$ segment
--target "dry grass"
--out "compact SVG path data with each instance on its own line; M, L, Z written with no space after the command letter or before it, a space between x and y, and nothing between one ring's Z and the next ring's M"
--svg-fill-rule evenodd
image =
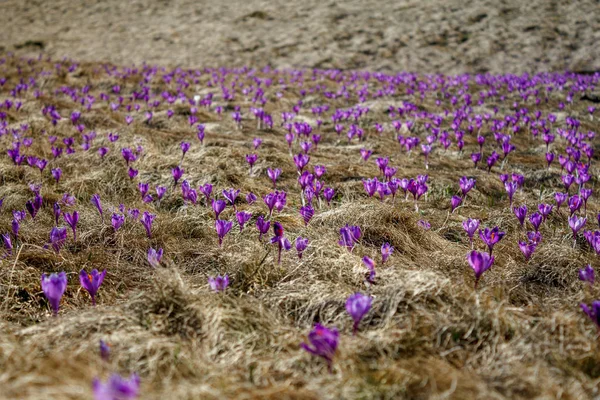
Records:
M98 134L90 155L80 150L51 162L43 177L44 206L34 223L28 219L22 227L22 246L16 255L3 258L0 269L0 398L90 398L92 378L113 372L141 374L143 399L295 399L550 398L577 399L597 397L600 359L596 330L578 309L579 301L590 301L600 294L577 281L577 269L589 263L598 268L600 263L584 242L573 249L564 209L541 228L545 239L529 262L525 262L516 242L522 236L497 175L474 169L468 155L436 150L430 161L430 192L417 215L410 201L382 202L365 196L360 179L378 174L374 162L359 163L359 145L338 139L328 117L322 129L323 140L310 162L327 166L325 181L339 192L332 207L320 209L306 228L297 212L300 205L295 168L289 157L282 128L258 131L251 119L238 131L225 111L223 120L203 111L197 115L207 126L205 146L200 146L188 124L184 105L174 105L175 117L167 120L163 105L148 125L139 113L131 126L124 125L124 112L113 112L100 100L81 119ZM275 249L259 240L253 223L267 210L260 200L253 205L237 204L255 215L241 234L236 224L220 249L217 245L213 213L207 207L183 205L179 188L170 191L159 205L142 204L136 182L170 186L170 169L180 161L179 141L194 143L184 161L185 177L194 186L211 181L217 192L230 186L262 196L272 190L265 168L283 168L278 187L288 191L288 206L273 218L283 223L290 240L300 235L310 238L310 246L300 262L292 250L277 266ZM50 95L62 85L80 87L89 84L95 97L116 83L98 64L82 64L76 72L44 79L44 96L25 95L23 110L7 112L11 127L29 122L36 140L28 154L50 157L50 146L41 131L63 138L75 134L67 117L54 127L39 113L43 105L55 104L64 118L80 107L65 96ZM515 199L531 208L560 189L559 170L542 171L544 149L526 132L515 137L518 149L504 170L525 175L526 187ZM496 248L497 263L483 278L479 291L473 291L473 275L464 258L470 246L460 224L465 217L481 218L485 226L499 225L509 234ZM15 167L6 155L0 159L4 204L0 216L0 232L10 231L11 209L22 209L31 195L27 183L40 181L39 173L28 167ZM51 207L66 191L75 195L80 218L77 243L70 240L59 255L43 248L53 221ZM338 327L342 337L331 375L324 364L298 348L315 322ZM422 156L401 154L388 125L384 136L376 136L369 122L367 146L374 149L374 156L389 156L403 178L424 172ZM150 240L140 223L129 221L117 232L101 220L89 200L93 193L100 194L107 215L121 203L157 214ZM41 272L66 271L70 281L57 318L50 317L39 283ZM356 337L351 336L351 320L344 308L344 300L355 291L369 292L375 300ZM94 309L79 284L77 274L81 268L109 270ZM362 255L379 259L379 247L388 241L397 249L387 264L377 270L377 285L365 288ZM458 178L464 174L478 179L464 207L448 216L450 196L458 191ZM352 254L337 244L339 228L347 223L361 226L364 237ZM133 183L127 176L120 148L141 144L145 153L134 165L141 172ZM370 102L369 121L390 121L384 112L388 104L413 99L403 93L395 98ZM250 176L244 159L257 135L264 140L254 175ZM232 278L226 294L211 293L206 277L226 273ZM152 270L145 260L148 247L165 248L164 268ZM300 98L291 90L284 100L266 106L276 118ZM9 57L0 74L16 81L15 66L27 63ZM100 339L112 344L111 360L105 364L97 354ZM140 76L120 83L125 96L131 93ZM61 167L65 177L55 186L48 170ZM583 116L587 105L581 101L567 111L573 116ZM333 109L354 105L357 99L328 101ZM418 106L435 113L440 110L430 98ZM598 123L582 117L583 130L598 130ZM112 150L103 161L94 152L103 144ZM588 217L599 211L599 204L594 196L588 205ZM119 132L121 139L109 145L106 132ZM429 221L433 228L426 232L416 224L420 218ZM158 78L152 85L157 94L168 88ZM35 71L55 65L46 61L33 64ZM316 105L325 100L312 95L304 105ZM557 100L553 98L541 111L554 111ZM3 148L10 146L9 134L1 137ZM474 148L474 138L466 135L467 149ZM222 217L233 220L233 210L228 208ZM240 94L238 102L246 110L249 105ZM0 101L9 96L0 89Z

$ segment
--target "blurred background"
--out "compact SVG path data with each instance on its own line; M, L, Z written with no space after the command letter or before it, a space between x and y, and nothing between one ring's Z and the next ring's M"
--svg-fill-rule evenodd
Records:
M600 70L600 4L599 0L575 1L538 0L396 0L392 1L354 0L341 2L325 0L221 1L191 0L87 0L3 0L0 16L0 50L28 54L44 53L59 58L66 56L82 61L107 61L123 65L145 62L184 67L263 65L396 71L404 70L434 73L490 72L514 73L570 70L583 73Z

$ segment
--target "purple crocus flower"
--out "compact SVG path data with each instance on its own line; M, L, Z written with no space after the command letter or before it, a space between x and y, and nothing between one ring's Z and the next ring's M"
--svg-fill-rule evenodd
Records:
M513 211L519 222L522 228L524 225L524 223L527 213L528 210L526 205L523 205L519 207L513 207Z
M163 249L159 247L158 251L153 248L149 248L147 254L147 260L152 267L157 268L159 267L162 260L163 254Z
M493 249L494 245L500 241L504 237L506 233L499 230L499 227L495 227L491 229L485 228L482 232L481 228L479 231L479 235L482 240L488 247L491 256Z
M98 378L95 378L93 382L93 391L95 400L132 400L137 398L139 393L140 380L137 374L132 374L128 381L117 374L113 374L106 383L101 382Z
M571 216L580 209L583 203L582 199L578 195L574 195L569 198L567 202L571 213L570 214Z
M191 145L189 142L183 141L180 143L180 147L181 149L183 154L182 155L182 159L183 159L185 155L189 150Z
M236 218L240 227L240 232L243 230L245 223L249 221L252 216L252 214L253 213L242 211L236 213Z
M281 262L281 257L282 249L288 251L291 249L291 245L288 239L284 235L284 230L282 226L279 222L275 222L273 226L273 230L275 236L271 238L270 242L273 244L277 243L278 247L278 264L282 263Z
M303 238L299 236L299 237L296 238L295 245L298 254L298 258L302 260L302 257L303 253L308 246L309 241L307 238Z
M276 182L279 177L281 174L282 170L277 168L275 169L268 168L267 171L268 176L271 180L273 183L273 187L276 188Z
M575 246L577 234L585 225L587 221L587 218L580 218L575 215L572 215L568 220L569 225L572 230L573 234L574 242L574 246Z
M101 204L100 197L98 194L94 194L91 198L91 202L97 209L101 217L103 223L103 210Z
M78 222L79 218L79 215L77 211L73 211L73 213L63 213L64 220L65 220L67 224L71 227L74 237L74 241L76 241L76 226Z
M554 195L557 207L557 211L559 210L561 205L567 200L568 196L568 194L567 193L557 192Z
M465 177L461 177L459 181L459 185L463 195L463 197L467 197L466 196L470 190L474 187L476 180L475 182L475 179Z
M301 207L299 212L303 219L306 227L314 215L314 210L310 205L306 205L308 206Z
M531 223L537 233L538 230L539 232L539 228L543 220L543 218L539 213L535 212L536 213L531 214L529 218L530 223Z
M584 269L580 269L579 272L579 279L582 281L587 282L592 286L593 286L595 278L595 272L593 268L592 268L590 264L588 264Z
M543 218L544 222L546 220L551 213L553 208L553 206L549 204L539 204L538 207L538 209Z
M212 290L216 292L225 292L229 284L229 278L227 274L223 275L225 276L218 275L217 277L209 277L208 280L209 285Z
M215 219L219 219L219 216L226 207L226 202L223 200L218 199L218 200L213 199L212 202L212 208L215 213Z
M53 206L53 211L55 222L55 226L58 226L60 216L62 215L60 204L57 201Z
M519 247L525 258L527 262L528 261L536 249L537 247L537 243L532 241L524 242L520 241L518 242L519 246Z
M10 235L9 233L5 233L7 234L2 234L2 237L3 243L9 255L12 254L13 247Z
M250 174L252 174L252 171L253 167L257 161L258 159L258 155L256 154L247 154L245 157L247 162L250 166Z
M52 227L50 234L50 243L57 254L65 243L67 236L67 232L66 228L62 227Z
M111 223L115 231L117 231L123 224L125 220L125 218L123 215L115 213L114 212L111 219Z
M67 283L67 277L65 272L60 272L59 274L53 273L49 276L44 273L41 277L41 287L53 311L54 315L58 314L61 299L66 289Z
M386 262L389 257L393 252L394 251L394 247L392 247L390 243L386 242L381 246L382 264L384 264Z
M253 139L253 146L255 150L259 148L263 141L259 138L257 137Z
M257 200L257 196L251 192L249 192L246 196L245 198L247 203L251 205L252 204Z
M18 238L19 231L20 229L20 224L18 220L17 219L13 219L11 223L11 228L16 241Z
M505 185L505 189L508 195L509 199L509 203L512 207L512 203L514 195L518 188L518 186L516 182L506 182Z
M484 272L488 270L492 265L494 261L494 257L489 254L485 252L472 251L467 255L467 260L471 267L475 273L475 284L474 286L476 290L479 281Z
M364 264L367 268L368 270L367 280L370 284L375 282L375 274L376 276L375 268L375 262L370 257L366 256L365 255L362 259L362 260Z
M451 213L453 213L456 208L462 203L462 198L456 195L451 198Z
M241 190L235 190L231 188L227 190L223 190L222 193L226 200L227 200L233 207L235 211L235 201L239 194Z
M330 187L326 187L323 191L323 197L324 197L326 201L328 206L329 206L331 201L333 198L335 194L335 190L334 189Z
M352 226L346 225L340 229L339 234L340 232L340 241L338 242L340 245L345 247L351 252L362 236L362 232L359 226Z
M81 286L91 295L92 303L95 307L96 303L95 299L98 290L103 281L106 274L106 268L103 272L99 273L97 269L93 269L89 274L82 269L79 274Z
M52 176L55 180L58 185L62 175L62 171L61 168L53 168L55 169L51 169L51 174Z
M333 358L336 352L339 341L339 334L338 330L334 328L330 330L326 327L317 323L313 330L309 333L308 338L310 344L302 342L299 346L306 351L316 356L323 358L327 363L329 372L332 372L332 366Z
M479 227L480 221L476 219L472 219L468 219L463 221L463 227L467 234L469 238L471 245L473 245L473 236Z
M223 220L216 220L215 223L215 228L218 236L219 246L222 246L222 241L225 236L231 229L233 224L229 221Z
M176 167L172 169L172 175L174 179L174 183L176 186L178 182L182 177L184 173L184 169L179 166Z
M151 231L153 220L155 219L156 215L150 213L146 211L145 211L142 216L140 220L146 231L148 238L151 238Z
M276 193L269 193L263 197L263 201L267 206L269 210L269 218L271 217L273 209L275 206L278 200L277 195Z
M372 297L359 293L355 293L348 298L345 303L346 309L354 321L353 328L353 335L355 335L358 329L361 319L367 314L371 307L372 301Z
M131 180L132 180L138 175L139 171L130 167L129 166L128 173L128 174Z
M205 196L206 200L206 205L208 206L211 194L212 194L213 186L212 184L208 183L205 184L200 186L199 187L199 191Z
M597 301L593 301L590 307L583 303L579 304L582 310L596 325L599 331L600 329L600 301L596 300Z
M266 234L269 230L270 228L270 221L264 219L262 215L257 218L256 226L259 232L259 240L263 239L262 238L262 235Z

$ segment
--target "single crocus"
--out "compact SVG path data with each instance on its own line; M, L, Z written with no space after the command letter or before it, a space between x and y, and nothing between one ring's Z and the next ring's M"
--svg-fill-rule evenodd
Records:
M587 282L592 286L593 286L595 278L595 272L591 265L589 263L584 269L580 269L579 272L579 279L582 281Z
M537 233L538 230L539 232L539 228L543 220L543 218L539 213L535 212L536 213L531 214L529 218L530 223L531 223Z
M299 212L303 219L306 227L314 215L314 210L310 205L306 205L308 206L301 207Z
M163 249L159 247L158 251L153 248L149 248L147 254L147 260L151 266L155 268L159 267L163 256Z
M308 246L309 241L308 238L303 238L299 236L299 237L296 238L295 245L298 254L298 258L302 260L302 257L303 253Z
M596 300L597 301L593 301L590 307L583 303L580 304L580 306L583 311L596 325L599 331L600 329L600 301Z
M257 161L258 159L258 155L256 154L247 154L245 157L247 162L250 166L250 174L252 174L253 167Z
M262 215L257 218L256 226L259 233L259 240L261 240L263 235L267 233L269 231L271 222L267 220L266 221Z
M91 203L95 206L99 213L101 217L103 224L103 210L101 204L100 196L98 194L94 194L91 198Z
M462 203L462 198L456 195L451 198L451 213L453 213L456 208Z
M535 251L537 247L537 243L532 241L524 242L520 241L518 242L519 246L519 247L525 258L527 262L528 261Z
M253 214L248 212L242 211L236 213L236 218L240 227L240 232L243 230L245 223L249 221Z
M77 211L73 211L73 213L64 213L63 215L64 219L66 222L71 228L73 233L74 239L75 242L76 240L76 226L78 222L79 218L79 215Z
M282 170L277 168L275 169L268 168L267 171L268 176L271 180L273 183L273 187L276 188L276 184L277 180L281 174Z
M41 286L44 293L53 311L54 315L58 314L61 299L66 289L67 283L67 277L65 272L61 272L59 273L53 273L48 276L44 273L41 278Z
M463 221L463 227L467 234L469 238L472 247L473 243L473 236L479 227L480 221L476 219L472 219L468 219Z
M493 248L505 235L507 233L499 231L499 227L495 227L491 229L485 228L482 232L481 228L479 231L479 235L482 240L488 247L490 255L492 254Z
M362 232L359 226L352 226L346 225L340 229L339 234L340 232L340 241L338 242L340 245L345 247L351 252L362 236Z
M275 222L273 226L274 235L275 236L271 238L270 243L278 245L278 264L282 263L281 262L281 255L283 248L288 252L291 248L291 244L288 239L284 235L284 231L283 227L279 222Z
M215 277L209 277L208 280L209 285L212 290L216 292L225 292L225 291L229 284L229 278L227 274L223 276L219 275Z
M332 366L333 358L336 352L339 341L339 333L337 329L329 329L321 324L316 324L313 330L309 333L308 338L309 344L303 342L300 345L302 349L316 356L323 358L327 363L329 372L332 372Z
M115 231L117 231L123 224L125 220L125 218L123 215L115 213L114 212L111 218L111 223Z
M587 218L582 218L576 216L578 215L572 215L568 220L569 225L572 230L573 234L574 243L574 247L576 243L577 234L585 225L587 221Z
M231 188L227 190L223 190L222 193L226 200L233 206L233 207L235 211L235 201L237 198L241 190L235 190Z
M371 297L360 293L356 293L347 298L346 303L345 302L346 309L354 321L353 328L353 336L357 332L360 322L365 315L367 314L371 307L372 301Z
M375 262L370 257L366 256L365 255L362 259L363 263L367 268L368 269L367 280L370 284L375 282L375 274L376 276L375 267Z
M252 204L257 200L257 196L251 192L249 192L246 196L245 198L247 203L251 205Z
M475 284L474 286L476 290L479 281L484 272L488 270L492 265L494 261L494 257L489 254L485 252L472 251L467 255L467 260L471 267L475 273Z
M386 262L389 257L393 252L394 251L394 247L392 247L390 243L386 242L381 246L382 264L384 264Z
M57 254L65 243L67 236L67 232L66 228L62 227L52 227L50 234L50 243Z
M513 207L513 211L519 222L522 228L524 224L527 213L528 210L526 205L523 205L519 207Z
M145 211L142 216L140 220L146 231L148 239L149 238L151 238L151 231L154 218L155 219L156 215L150 213L146 211Z
M223 200L217 200L213 199L212 202L212 208L215 214L215 219L219 219L219 216L226 207L226 202Z
M223 220L216 220L215 223L215 228L218 236L219 246L222 246L222 241L225 236L231 229L233 224L229 221Z
M54 168L56 169L51 169L51 174L52 176L55 180L58 185L62 175L62 171L61 168Z
M106 268L103 272L99 273L97 269L93 269L89 274L84 270L82 269L79 274L81 286L91 295L92 303L95 307L96 303L96 296L97 292L103 281L106 274Z
M189 150L191 145L189 142L183 141L180 143L180 147L182 151L182 161L185 156L185 155Z
M93 391L95 400L132 400L137 398L139 394L140 379L137 374L132 374L128 381L117 374L113 374L105 384L97 378L94 379L93 384Z
M10 235L9 233L5 233L7 234L2 234L2 238L4 246L7 251L8 255L12 254L13 247Z
M172 174L174 181L174 185L177 185L178 182L182 177L184 173L184 169L179 166L176 167L172 169Z

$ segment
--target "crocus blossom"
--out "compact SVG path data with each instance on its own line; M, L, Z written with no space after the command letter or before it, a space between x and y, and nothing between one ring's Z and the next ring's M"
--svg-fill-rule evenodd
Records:
M588 264L585 268L581 269L580 269L578 274L581 281L587 282L592 286L593 286L595 278L595 272L593 268L592 268L590 264Z
M357 332L360 322L370 309L372 302L372 297L364 295L360 293L356 293L348 298L345 303L346 309L354 321L353 328L353 335Z
M278 264L282 263L281 262L281 256L282 250L290 251L291 247L291 244L288 239L284 235L284 231L283 227L279 222L275 222L273 226L274 236L271 238L270 243L278 245Z
M299 260L300 259L302 259L303 253L306 249L308 246L309 241L308 238L303 238L299 236L299 237L296 238L295 245Z
M224 292L227 288L229 285L229 277L226 273L224 276L219 275L215 277L209 277L208 280L209 285L212 290L216 292Z
M303 342L300 345L302 349L316 356L323 358L327 363L329 372L332 372L332 364L339 342L339 333L337 329L330 329L318 323L309 334L308 337L309 344Z
M117 374L113 374L105 384L97 378L94 379L92 386L95 400L132 400L137 398L139 394L140 383L140 379L137 374L132 374L128 380L123 378Z
M89 273L82 269L79 274L81 286L89 293L92 300L92 303L95 307L96 303L96 296L97 292L105 277L106 273L106 269L101 273L96 269L94 269Z
M44 293L53 311L54 315L58 314L61 299L66 289L67 283L67 277L65 272L61 272L59 273L53 273L48 276L44 273L41 278L41 286Z
M472 251L467 255L467 260L469 264L473 270L475 274L475 288L477 288L478 283L480 279L484 272L488 270L492 265L494 261L494 257L489 254L485 252Z

